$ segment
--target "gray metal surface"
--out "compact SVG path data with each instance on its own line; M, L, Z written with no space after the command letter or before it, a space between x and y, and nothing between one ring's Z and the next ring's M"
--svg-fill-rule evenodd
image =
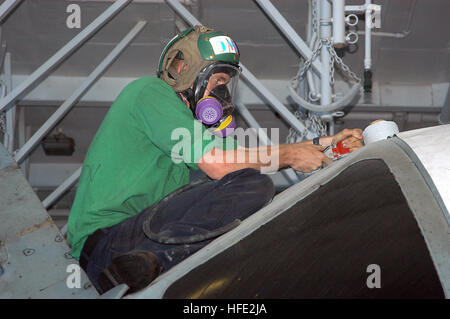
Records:
M78 261L71 257L69 246L23 175L20 169L7 152L1 143L0 145L0 261L1 265L0 280L0 298L17 298L21 299L34 298L95 298L99 295L88 279L84 271L80 269L80 288L68 288L66 281L71 273L66 271L68 266L73 264L78 265Z
M399 138L395 138L391 140L401 147L408 155L411 158L427 184L429 189L431 190L434 195L437 202L450 229L450 215L448 210L443 201L439 191L437 189L431 177L426 169L416 154L406 142Z
M450 231L445 217L435 197L430 191L424 192L429 187L413 161L404 150L391 140L386 140L371 144L323 169L313 175L276 196L271 203L242 222L239 226L215 240L207 246L160 276L145 289L137 293L126 296L126 298L162 298L166 290L175 282L200 265L205 263L230 247L240 242L244 238L265 225L304 198L316 190L323 184L331 180L347 167L352 164L365 159L383 159L395 177L411 209L421 231L443 288L446 298L450 298Z
M16 165L15 161L14 161L9 153L0 142L0 170L2 170L7 167Z

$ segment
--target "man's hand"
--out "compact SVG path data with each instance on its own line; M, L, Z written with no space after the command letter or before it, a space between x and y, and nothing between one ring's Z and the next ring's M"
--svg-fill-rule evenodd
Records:
M337 144L338 142L342 141L343 148L344 147L350 149L350 152L352 152L362 147L363 147L363 141L362 130L360 129L345 129L340 132L335 135L334 135L332 140L333 144Z
M319 145L306 144L302 143L295 143L297 144L292 144L289 150L290 160L290 167L298 171L307 173L315 170L322 167L324 163L328 164L332 162L322 151L324 147Z

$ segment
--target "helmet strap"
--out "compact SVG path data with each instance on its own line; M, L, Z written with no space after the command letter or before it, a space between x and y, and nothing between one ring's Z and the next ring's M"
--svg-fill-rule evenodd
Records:
M191 111L195 112L195 97L194 90L191 88L189 88L179 93L180 94L189 102L190 107Z

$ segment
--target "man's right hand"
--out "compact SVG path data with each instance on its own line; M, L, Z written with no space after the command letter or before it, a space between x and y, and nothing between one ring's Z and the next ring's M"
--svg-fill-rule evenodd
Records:
M322 151L325 146L309 144L301 143L290 144L289 154L290 152L290 167L298 171L307 173L315 170L322 167L324 162L328 164L332 162Z

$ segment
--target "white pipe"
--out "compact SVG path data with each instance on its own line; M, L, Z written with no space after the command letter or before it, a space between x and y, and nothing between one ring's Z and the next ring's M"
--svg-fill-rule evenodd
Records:
M311 96L315 99L318 95L317 89L315 84L313 71L310 69L308 69L307 72L307 78L309 89ZM316 32L314 32L311 39L310 44L310 48L313 52L316 46L318 37Z
M371 68L372 63L371 54L371 43L372 21L372 13L371 9L369 9L371 2L371 0L366 0L365 3L366 3L365 20L365 50L364 69L366 70L370 70Z
M307 39L306 43L311 47L310 44L312 43L311 38L313 33L312 26L312 1L314 0L309 0L308 3L308 19L306 27Z
M345 32L345 0L333 0L333 38L334 46L338 48L342 48L346 45Z
M388 37L397 38L404 38L409 35L410 31L403 31L405 32L397 33L379 32L371 32L371 35L374 36ZM357 31L357 34L361 35L365 35L367 33L364 31Z
M321 62L322 66L321 83L321 100L320 98L321 105L330 105L332 102L332 89L330 83L330 54L326 45L323 45L321 49ZM331 23L331 14L332 16L331 4L326 0L321 0L320 11L320 37L322 41L325 40L331 39L331 34L332 30Z
M359 87L360 87L359 83L355 83L346 95L340 100L327 105L316 105L308 102L304 99L296 92L292 86L288 87L290 95L294 101L306 109L315 112L333 112L341 109L345 107L349 103L350 103L359 91Z

